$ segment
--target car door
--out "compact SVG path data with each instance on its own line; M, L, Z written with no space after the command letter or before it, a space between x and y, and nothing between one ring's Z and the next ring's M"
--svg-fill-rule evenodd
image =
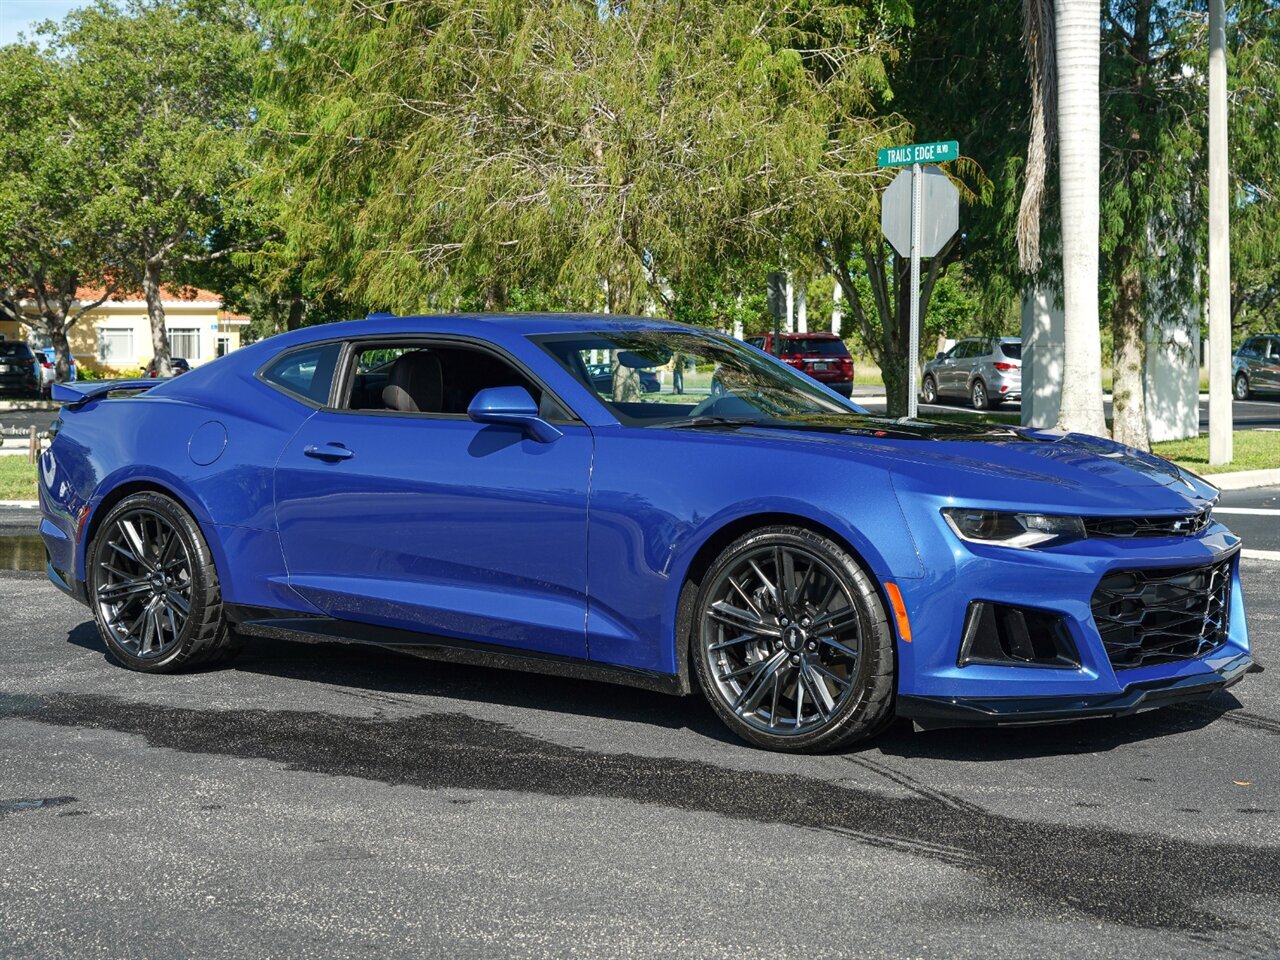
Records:
M278 462L275 483L278 527L292 587L324 613L345 620L546 653L585 657L587 497L593 450L593 434L524 370L492 347L471 340L356 342L347 348L333 406L318 410L294 436ZM527 386L563 434L551 443L538 442L516 426L473 423L464 413L472 396L485 386ZM440 382L398 378L396 363L407 353L436 356ZM423 395L421 404L388 405L391 387Z
M940 393L949 396L956 396L964 394L967 388L967 373L966 358L972 343L968 340L962 340L949 351L939 370L938 384Z
M1280 391L1280 338L1274 337L1261 338L1258 344L1259 359L1251 362L1253 369L1252 380L1253 388L1268 391Z

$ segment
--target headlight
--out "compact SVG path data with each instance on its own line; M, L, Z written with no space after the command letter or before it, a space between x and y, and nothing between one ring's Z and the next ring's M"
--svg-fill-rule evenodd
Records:
M1054 545L1084 538L1086 534L1082 519L1078 517L992 511L957 508L947 508L942 511L947 523L962 540L1024 549L1033 547Z

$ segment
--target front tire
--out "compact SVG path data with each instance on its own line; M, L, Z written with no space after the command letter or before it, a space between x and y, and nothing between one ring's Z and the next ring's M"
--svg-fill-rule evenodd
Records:
M1241 401L1247 401L1251 395L1251 390L1247 376L1243 374L1236 375L1234 383L1234 395L1236 400Z
M747 741L777 751L812 753L834 749L878 733L893 716L894 638L873 581L850 554L831 539L797 526L770 526L741 537L724 550L703 579L694 609L692 654L699 683L713 709L731 730Z
M232 632L224 616L219 580L210 550L193 518L177 502L156 492L143 492L127 497L111 509L98 528L88 555L89 594L99 632L111 653L127 668L150 673L172 673L198 665L226 660L239 651L243 639Z

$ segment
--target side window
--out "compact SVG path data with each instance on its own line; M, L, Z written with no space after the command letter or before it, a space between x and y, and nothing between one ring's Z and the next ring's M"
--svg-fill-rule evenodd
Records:
M1247 357L1251 357L1255 355L1255 347L1256 343L1254 339L1250 338L1245 340L1241 345L1237 351L1240 356Z
M1269 344L1269 347L1267 351L1267 358L1273 360L1280 359L1280 340L1271 337L1269 340L1264 342Z
M286 353L271 363L260 375L265 381L284 391L323 406L327 404L334 373L341 348L341 343L327 343Z
M752 346L759 349L764 349L765 341L763 337L754 337L747 339L747 343Z
M966 359L972 356L972 352L974 344L973 341L965 340L957 344L950 355L952 359L959 360Z
M535 383L505 360L488 351L464 346L386 343L363 345L357 354L344 407L353 410L407 413L411 414L465 416L472 400L480 390L502 386L520 386L527 390L540 407L543 417L550 420L569 420L570 415Z

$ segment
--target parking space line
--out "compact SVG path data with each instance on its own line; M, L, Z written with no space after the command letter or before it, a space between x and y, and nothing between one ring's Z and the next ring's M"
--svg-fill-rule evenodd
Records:
M1214 507L1214 514L1264 516L1280 516L1280 508L1252 508Z
M1241 549L1241 556L1245 559L1258 560L1274 562L1280 562L1280 551L1248 549Z

